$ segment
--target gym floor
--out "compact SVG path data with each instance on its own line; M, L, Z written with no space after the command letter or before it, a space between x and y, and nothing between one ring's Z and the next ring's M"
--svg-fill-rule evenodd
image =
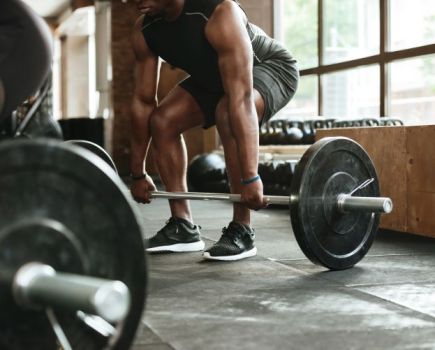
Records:
M202 349L435 349L435 239L381 231L369 254L355 267L346 271L331 272L312 264L299 249L292 232L287 209L274 208L253 213L253 222L257 235L258 255L254 258L232 263L203 261L200 253L149 255L149 290L145 314L132 350ZM192 207L196 223L202 226L202 234L208 247L219 238L221 228L227 224L231 215L231 204L222 202L192 201ZM139 205L140 211L147 230L146 235L151 236L161 227L170 214L166 200L155 200L152 205Z

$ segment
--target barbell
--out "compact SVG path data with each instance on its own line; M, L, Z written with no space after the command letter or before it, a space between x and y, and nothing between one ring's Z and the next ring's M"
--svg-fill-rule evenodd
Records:
M129 349L142 315L146 295L147 273L143 235L136 207L130 198L128 190L114 170L101 158L82 147L57 141L17 139L0 143L0 349L89 349Z
M349 212L363 212L386 213L391 213L393 206L391 199L386 197L376 197L378 198L369 197L353 196L347 193L341 193L336 196L336 199L334 204L337 208L337 211L342 214ZM178 199L199 200L216 200L229 201L235 203L242 203L241 196L240 194L231 194L195 192L178 192L152 191L150 198ZM263 196L267 204L284 205L291 205L296 199L295 197L287 196L270 196ZM371 178L367 183L374 181ZM361 185L366 185L366 182Z
M51 140L12 140L0 144L0 304L0 349L36 348L43 349L56 349L59 345L65 349L127 349L131 345L143 311L146 296L147 266L144 254L143 233L136 206L131 200L128 190L108 162L83 147ZM325 138L312 145L302 157L293 176L290 196L267 196L268 203L289 205L291 222L298 244L310 260L334 270L349 268L361 260L370 248L378 228L380 214L392 211L392 199L379 197L379 184L372 161L361 146L348 138ZM150 195L155 198L240 201L240 195L228 194L155 192Z
M290 196L264 196L269 204L289 205L292 227L298 243L305 255L313 262L333 270L340 270L350 268L360 261L368 251L378 230L380 213L390 213L393 209L392 199L385 197L379 197L379 183L373 163L363 148L353 140L342 137L330 137L318 141L304 153L295 170L291 184ZM151 198L206 200L221 200L235 202L241 202L240 194L206 193L192 192L188 193L155 191L151 193Z
M93 142L87 140L76 139L72 140L68 140L64 142L67 143L79 146L84 148L90 151L99 157L103 160L117 173L118 173L117 167L116 166L114 162L108 153L104 148Z

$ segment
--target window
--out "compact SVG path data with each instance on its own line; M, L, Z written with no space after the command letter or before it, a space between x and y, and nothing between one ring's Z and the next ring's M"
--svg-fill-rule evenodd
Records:
M279 16L275 17L275 35L278 40L282 41L298 61L301 75L301 82L293 100L281 113L288 115L303 116L324 115L328 117L355 118L361 117L392 116L400 118L407 124L435 124L435 0L274 0L275 6L280 7Z
M435 118L435 54L415 58L395 61L389 65L390 73L390 82L391 90L390 109L391 115L396 116L405 117L410 124L430 124L434 122Z
M379 112L379 66L375 65L371 65L322 75L323 82L322 99L324 104L323 113L325 116L337 118L349 118L372 117L377 116Z
M325 64L334 63L375 54L379 52L380 45L379 36L379 0L324 0L323 35L323 56Z
M435 43L435 0L394 0L390 2L390 21L391 25L390 36L390 50L397 50Z
M289 116L300 117L311 117L317 114L318 96L318 79L316 75L307 75L300 78L298 89L298 93L294 97L288 106L283 113Z
M315 15L317 12L317 0L293 0L291 1L284 1L286 5L281 8L284 13L284 19L280 31L282 31L282 37L286 46L291 49L291 52L294 57L298 57L299 67L301 69L317 66L318 64L317 35L317 19Z

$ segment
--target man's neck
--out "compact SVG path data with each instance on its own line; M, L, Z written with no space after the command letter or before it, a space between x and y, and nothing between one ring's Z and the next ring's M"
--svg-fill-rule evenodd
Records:
M169 3L167 8L164 12L163 18L167 21L173 21L177 19L181 14L183 10L184 6L186 0L173 0L173 1Z

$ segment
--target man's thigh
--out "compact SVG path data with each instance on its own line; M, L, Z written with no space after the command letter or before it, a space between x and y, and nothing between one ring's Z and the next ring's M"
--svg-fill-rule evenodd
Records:
M199 85L190 77L180 83L179 87L180 86L191 94L197 103L201 110L204 116L203 128L206 129L216 124L215 116L216 118L216 110L217 106L224 95L224 92L212 91L203 87Z
M216 108L216 124L218 127L222 127L222 124L228 124L230 116L229 115L229 111L228 98L225 94L220 100ZM261 93L257 90L253 88L254 94L254 102L259 123L262 121L265 111L265 102L263 97Z
M202 111L197 102L189 92L177 85L175 88L171 90L165 98L159 104L156 112L157 118L164 118L163 122L168 125L171 125L178 129L180 133L204 123L204 116Z

